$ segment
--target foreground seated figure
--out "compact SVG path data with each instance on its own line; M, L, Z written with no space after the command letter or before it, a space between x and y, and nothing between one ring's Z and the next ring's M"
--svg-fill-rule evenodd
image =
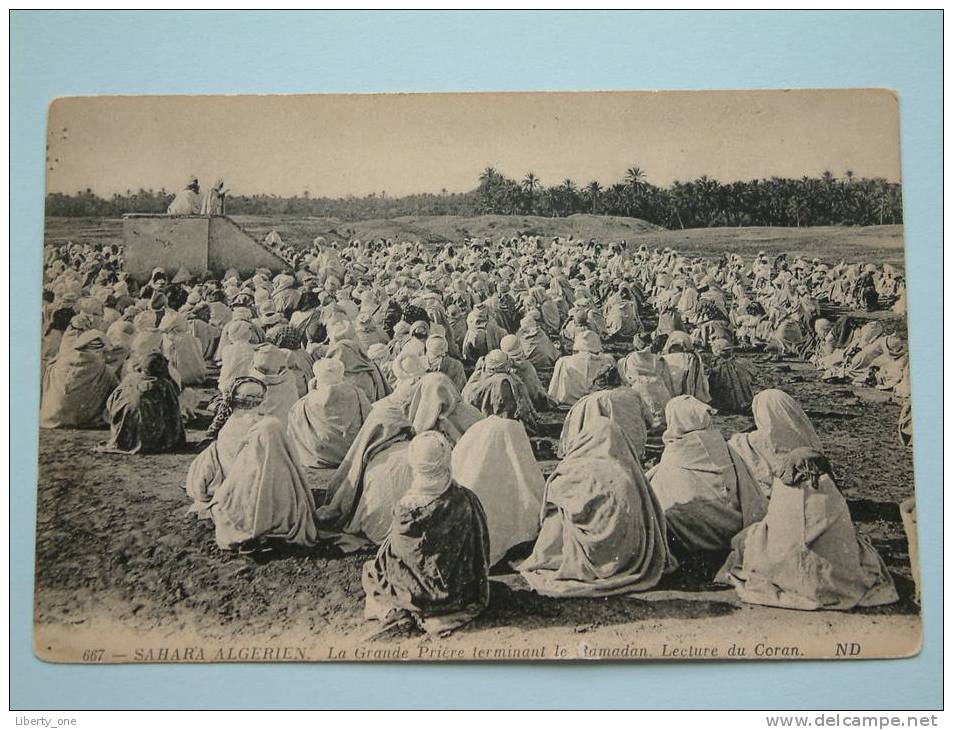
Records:
M340 360L345 365L345 377L364 391L370 402L374 402L388 395L392 390L384 379L381 373L360 346L353 324L348 319L340 318L330 322L327 328L330 344L326 357Z
M647 430L655 425L654 419L648 414L638 393L630 387L622 385L621 377L616 367L610 367L597 377L593 387L601 388L583 397L572 406L564 422L556 455L564 455L579 432L583 431L588 420L595 417L606 417L619 427L631 450L640 461L644 458L647 441Z
M766 517L737 535L733 542L733 551L719 575L719 580L733 585L742 600L749 603L806 610L849 610L857 606L888 605L899 600L893 582L882 559L866 538L856 533L846 501L837 488L827 458L811 448L798 448L786 454L773 486Z
M517 406L516 417L531 431L535 430L538 424L538 415L526 386L519 376L512 373L510 358L501 350L494 350L479 360L469 380L461 393L463 400L483 412L489 412L486 403L500 401L506 397L503 392L515 395Z
M548 395L556 404L571 405L590 392L596 377L615 364L612 357L603 353L601 341L597 333L585 329L575 336L573 347L574 353L559 358L556 363L549 387Z
M504 383L499 398L485 400L483 404L485 418L470 426L453 449L452 474L455 481L473 491L479 498L485 509L490 538L490 564L494 565L514 546L535 539L538 533L545 479L534 457L531 444L523 424L515 417L518 409L516 394Z
M542 327L534 317L528 316L522 319L520 328L517 332L525 359L536 368L551 369L560 355Z
M445 634L469 622L485 609L489 602L489 538L485 515L479 500L471 491L455 483L450 476L451 445L441 434L430 431L415 436L407 451L407 460L413 475L410 487L394 507L392 527L374 559L364 564L362 583L366 596L364 617L382 622L385 627L413 624L432 634Z
M186 442L185 430L179 403L180 388L173 380L169 372L169 364L165 357L158 353L150 353L144 360L136 362L107 400L107 408L111 430L109 442L103 447L104 451L132 454L141 453L146 454L168 452L183 448Z
M302 466L312 469L324 469L335 468L340 465L371 409L371 405L363 391L351 381L345 380L343 363L336 359L323 358L313 365L314 378L310 392L293 405L288 416L288 439Z
M714 409L691 396L683 395L672 399L666 406L667 428L663 436L664 448L660 463L647 473L651 486L665 514L670 542L689 552L724 550L730 549L732 538L745 527L763 518L767 507L767 501L741 459L733 455L720 432L715 428L712 418Z
M426 373L426 362L414 355L403 355L394 362L397 385L394 393L375 403L341 464L329 481L325 504L317 511L320 525L342 534L339 543L344 550L353 549L368 541L380 545L390 529L394 506L408 489L412 478L406 455L413 435L436 429L453 443L481 417L479 411L464 403L450 380L441 373Z
M745 366L733 358L733 347L727 339L716 339L711 344L712 358L708 374L708 380L712 406L723 413L738 414L748 413L753 398L751 374Z
M664 574L676 566L667 545L664 517L639 465L620 429L607 418L593 418L569 445L566 455L547 482L540 533L531 556L518 567L532 589L541 594L556 597L602 596L648 590L654 587Z
M822 450L821 443L809 419L800 406L790 395L778 389L768 389L758 393L753 399L751 408L755 426L755 431L734 434L728 441L735 454L739 455L766 495L770 496L770 491L786 454L797 448L808 447L818 451Z
M292 406L298 401L298 391L293 374L288 367L288 353L267 342L255 349L249 374L267 385L265 400L260 409L261 413L277 417L282 423L286 423Z
M671 378L673 396L682 395L691 395L704 402L710 402L708 382L704 366L698 353L694 351L694 346L690 337L685 332L673 332L669 335L663 350L662 357L667 365Z
M100 426L104 421L105 405L108 397L117 384L115 376L104 360L105 339L103 334L96 330L89 330L79 335L67 349L62 347L56 358L45 371L40 412L40 428L75 428Z
M285 439L283 422L274 417L261 414L259 410L265 400L266 384L253 378L243 377L236 380L227 399L231 414L215 441L193 461L188 473L186 491L193 500L192 510L202 519L211 519L215 525L216 542L221 549L251 552L269 548L276 542L305 546L315 545L318 538L314 517L315 507L311 494Z
M511 374L519 378L525 387L528 396L534 407L540 411L548 411L554 406L540 380L535 368L531 362L525 358L519 339L516 335L507 335L501 342L501 351L505 353L509 359Z
M426 354L428 362L428 371L433 372L440 372L446 375L458 390L462 390L467 383L467 379L462 362L449 355L449 342L445 337L431 334L426 343Z
M180 381L183 386L190 385L200 385L204 382L206 375L206 367L202 343L198 338L190 333L187 320L182 314L175 312L169 312L163 318L159 328L163 334L162 353L168 359L170 366L179 373Z

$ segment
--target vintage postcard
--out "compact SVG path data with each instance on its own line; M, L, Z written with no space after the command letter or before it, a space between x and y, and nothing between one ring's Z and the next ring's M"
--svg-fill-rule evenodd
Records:
M56 99L48 109L34 644L44 661L93 663L178 662L451 661L877 658L912 656L921 645L908 348L898 101L889 89L819 90L243 96L111 96Z

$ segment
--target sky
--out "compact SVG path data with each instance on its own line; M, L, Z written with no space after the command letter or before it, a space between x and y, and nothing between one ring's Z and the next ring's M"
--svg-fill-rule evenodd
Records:
M315 198L385 192L389 195L474 189L479 173L489 165L518 180L531 170L548 186L571 177L579 186L595 180L606 186L622 179L629 166L640 166L649 182L662 186L707 175L723 182L775 176L800 177L830 170L839 178L848 168L858 176L900 180L899 113L896 96L888 90L759 91L223 96L114 96L61 98L51 104L48 121L47 190L70 193L90 187L100 196L142 188L178 190L195 174L203 188L221 176L233 194L269 193L285 197L307 191Z

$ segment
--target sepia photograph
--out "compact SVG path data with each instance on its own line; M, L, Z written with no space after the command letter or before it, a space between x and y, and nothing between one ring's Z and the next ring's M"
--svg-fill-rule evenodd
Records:
M890 89L841 89L180 96L74 96L52 100L47 115L40 394L33 645L37 658L69 663L900 659L922 649L918 560L909 353L899 101Z

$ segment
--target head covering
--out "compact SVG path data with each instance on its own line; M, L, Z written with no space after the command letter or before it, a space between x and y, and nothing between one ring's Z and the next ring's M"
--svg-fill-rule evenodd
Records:
M344 382L345 367L343 362L336 358L322 358L315 362L312 369L316 385L334 385Z
M264 328L269 328L281 325L287 321L284 318L281 314L276 312L263 310L262 315L259 319L260 326Z
M187 331L187 322L184 316L180 313L173 310L169 310L162 319L158 327L162 332L170 334L185 334Z
M410 337L403 345L399 354L408 354L420 357L424 357L426 353L426 346L424 341L416 338L417 337Z
M528 313L527 315L520 320L520 328L526 332L526 334L534 334L538 329L538 321L535 317ZM538 311L537 309L532 311Z
M168 360L163 354L156 352L151 352L144 356L137 366L138 371L147 376L154 378L160 378L171 379Z
M286 367L288 362L287 357L287 353L270 343L266 343L256 348L253 357L253 365L255 369L264 374L276 374Z
M658 370L658 359L656 355L648 351L635 351L626 356L622 363L621 373L626 381L630 383L640 376L653 376L657 374Z
M126 320L119 319L112 323L106 331L106 339L110 347L129 349L136 333L134 324Z
M327 331L331 342L335 342L347 339L354 339L355 335L352 322L342 316L331 321L327 326Z
M512 360L517 360L522 359L523 353L521 343L519 339L516 335L505 335L500 342L500 350L508 356Z
M452 448L447 439L437 431L425 431L412 439L407 449L407 461L413 473L413 478L410 488L401 502L427 503L445 492L451 483L450 472L450 460Z
M749 437L752 443L759 452L770 464L775 474L780 466L780 456L800 447L808 447L821 451L822 445L810 421L798 403L788 394L778 389L767 389L755 395L752 402L752 409L756 430Z
M96 316L102 316L104 312L103 302L98 299L91 297L86 297L78 300L78 306L80 313Z
M576 334L573 345L574 352L585 352L597 354L602 353L602 348L601 341L598 335L590 330L587 330Z
M155 312L147 311L145 312L141 312L135 316L133 323L137 331L151 330L156 328L156 317ZM74 317L70 325L75 327L76 316Z
M234 319L225 326L223 334L227 343L246 342L250 342L253 334L253 330L251 324L244 320Z
M663 435L663 443L669 443L693 431L711 429L713 425L712 417L717 411L712 407L690 395L680 395L674 397L666 404L665 415L667 427Z
M886 349L889 355L894 358L897 358L901 356L905 353L906 349L905 343L901 337L895 334L891 334L886 337L884 341Z
M413 382L421 377L427 372L425 363L417 355L401 353L392 364L392 371L399 384L403 382Z
M426 342L426 355L430 358L436 358L445 356L448 352L448 343L445 337L431 335Z
M674 331L669 334L662 352L668 353L671 352L694 352L694 346L690 336L686 332Z
M509 357L501 349L494 349L487 354L484 359L485 370L487 374L492 374L506 371L510 363Z
M234 380L228 394L227 405L233 409L250 409L258 407L263 402L267 388L266 384L257 378L242 375Z
M301 334L298 329L289 325L280 325L271 329L267 334L268 339L277 347L288 350L296 350L300 348Z
M429 324L425 321L419 320L414 322L410 329L411 335L419 339L426 339L429 333Z

